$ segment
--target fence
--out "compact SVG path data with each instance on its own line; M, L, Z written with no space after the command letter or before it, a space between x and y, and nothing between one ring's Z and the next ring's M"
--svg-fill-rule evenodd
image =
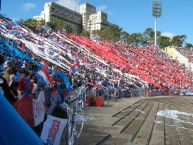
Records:
M146 95L144 96L151 96L149 97L154 96L164 96L173 95L173 93L172 93L167 89L150 89L146 90Z

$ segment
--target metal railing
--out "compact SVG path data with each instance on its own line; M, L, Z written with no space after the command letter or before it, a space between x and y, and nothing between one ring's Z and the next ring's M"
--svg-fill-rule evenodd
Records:
M84 124L84 116L79 115L78 112L82 111L86 106L86 96L87 98L86 91L87 87L86 86L82 86L77 89L73 91L65 98L63 103L59 106L64 110L67 110L67 137L66 144L69 145L74 145L76 141L77 143L79 138L83 128ZM77 124L77 123L81 125L78 126L80 126L78 129Z

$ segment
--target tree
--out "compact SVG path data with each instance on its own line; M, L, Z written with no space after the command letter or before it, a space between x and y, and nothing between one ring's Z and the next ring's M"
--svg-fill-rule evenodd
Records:
M43 20L39 21L38 22L40 26L43 26L47 23Z
M28 19L23 21L30 26L38 26L38 21L34 19Z
M23 22L24 22L30 26L37 26L35 27L40 26L44 26L46 24L44 20L38 21L34 19L26 19L28 20L23 20Z
M87 37L90 37L90 32L86 31L82 31L80 35Z
M60 20L58 20L52 24L56 25L55 26L56 30L60 30L64 29L65 26L64 21Z
M151 28L147 28L144 32L143 34L144 38L146 41L150 41L154 40L154 30Z
M144 40L143 34L141 33L133 33L127 37L130 37L128 38L128 42L129 44L138 45L143 45L145 41Z
M56 29L56 28L55 24L51 23L52 22L47 22L46 25L50 28L54 30Z
M187 49L193 48L193 45L190 43L186 43L185 46L185 48L189 48Z
M155 32L152 28L148 28L143 32L144 42L143 43L144 45L148 43L146 42L150 42L152 45L154 42L155 36ZM161 36L161 32L159 31L157 31L157 37L158 41Z
M100 38L100 36L102 32L101 30L94 30L93 32L92 30L92 35L96 36Z
M128 41L129 33L128 33L124 31L122 33L121 31L120 40L126 44L128 44Z
M186 35L176 35L178 36L174 36L172 39L172 40L171 44L178 47L182 47L187 37Z
M122 30L123 29L116 25L111 25L113 24L110 25L106 27L102 30L98 30L92 31L92 34L97 36L98 37L103 40L115 41L119 41L120 39L121 34Z
M159 40L158 38L158 43L161 48L163 48L167 47L171 45L171 39L168 37L164 36L160 36Z
M73 33L73 31L72 27L68 24L64 24L64 29L65 29L67 33Z

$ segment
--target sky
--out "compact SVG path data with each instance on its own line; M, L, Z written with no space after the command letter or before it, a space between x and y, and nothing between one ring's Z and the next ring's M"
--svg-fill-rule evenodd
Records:
M2 4L1 13L9 17L16 19L21 19L19 18L26 19L35 16L39 15L43 8L45 2L53 1L63 5L71 9L75 9L75 1L76 1L76 6L78 10L79 5L86 2L91 4L97 7L97 10L101 10L108 13L108 21L118 25L123 28L123 30L129 33L140 32L144 32L145 29L149 27L154 28L154 19L151 14L152 0L5 0L1 0ZM168 36L172 37L172 36L184 34L187 35L187 43L193 43L193 0L161 0L163 8L162 12L162 16L158 20L158 30L162 32L162 35Z

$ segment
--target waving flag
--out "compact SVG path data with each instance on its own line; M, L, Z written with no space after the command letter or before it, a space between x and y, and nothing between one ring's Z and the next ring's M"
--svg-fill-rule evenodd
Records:
M56 76L62 78L64 80L66 87L67 90L69 90L71 86L70 81L67 76L63 73L62 72L58 72L54 71L53 76Z
M54 82L51 76L48 72L47 69L48 71L48 65L44 60L43 62L44 66L43 67L38 73L39 76L43 78L44 82L46 85L46 86L50 86L50 85L54 86L55 83Z
M80 64L80 62L75 63L72 67L71 65L70 69L72 73L76 73Z

